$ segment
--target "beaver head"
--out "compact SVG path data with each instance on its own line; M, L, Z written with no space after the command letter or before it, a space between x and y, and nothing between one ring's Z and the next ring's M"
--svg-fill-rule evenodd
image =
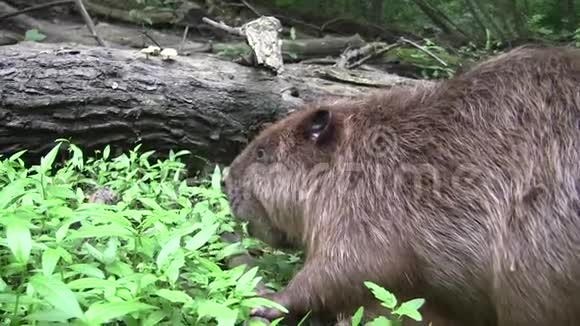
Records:
M338 128L340 112L335 109L329 109L314 105L305 108L266 128L255 137L230 165L229 170L224 177L224 187L234 216L248 222L248 233L272 246L280 248L300 248L305 226L304 216L306 207L305 202L312 191L316 191L316 174L332 163L332 154L340 136L340 128Z

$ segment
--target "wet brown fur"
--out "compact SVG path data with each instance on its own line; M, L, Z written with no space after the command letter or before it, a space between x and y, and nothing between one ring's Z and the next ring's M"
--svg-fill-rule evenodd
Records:
M575 49L522 47L483 62L459 76L431 87L399 88L377 93L361 99L312 104L264 130L232 163L225 184L234 215L249 221L252 234L277 247L304 248L306 255L305 267L273 298L288 306L291 312L299 314L311 309L320 315L352 314L357 307L374 301L362 282L373 281L392 291L402 299L421 297L426 299L425 318L439 325L505 326L580 325L580 51ZM318 120L326 127L315 140L310 129Z

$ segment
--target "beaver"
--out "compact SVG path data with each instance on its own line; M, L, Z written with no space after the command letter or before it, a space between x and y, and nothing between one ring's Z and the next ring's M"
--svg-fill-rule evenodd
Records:
M369 307L370 317L380 306L363 283L371 281L393 292L400 301L424 297L423 319L416 324L490 326L579 325L580 319L580 50L566 47L528 46L518 47L484 60L454 77L428 86L403 86L375 92L356 98L328 101L314 101L261 131L231 163L223 181L233 216L247 222L249 234L277 248L305 250L304 265L282 291L265 296L286 307L292 316L300 316L309 311L315 316L350 316L360 306ZM273 308L260 307L250 313L271 320L285 315Z

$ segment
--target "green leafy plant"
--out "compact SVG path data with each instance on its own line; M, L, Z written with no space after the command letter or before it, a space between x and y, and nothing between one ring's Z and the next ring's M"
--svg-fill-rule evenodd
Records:
M573 34L574 46L576 47L580 47L580 28L579 28L575 30Z
M55 160L66 142L60 142L38 164L27 169L22 159L24 151L0 160L0 319L10 324L55 322L76 325L97 325L119 322L129 325L171 325L178 324L234 325L247 318L250 308L259 305L283 308L265 299L255 297L254 287L261 278L258 267L247 269L244 265L227 270L222 260L237 252L232 247L243 245L223 243L219 237L222 232L233 231L235 224L230 217L229 208L220 188L220 170L216 168L210 179L191 186L183 179L185 167L179 158L188 152L169 153L169 159L152 161L153 151L139 153L140 146L126 154L111 158L108 146L97 157L84 159L82 151L72 144L68 145L68 158L62 162ZM111 205L89 202L87 194L104 187L117 194L120 200Z
M404 317L410 318L416 321L422 321L422 316L419 310L425 302L423 298L412 299L405 302L399 303L395 295L384 288L370 281L366 281L364 284L372 293L376 299L380 301L382 306L386 308L392 316L390 319L385 316L379 316L364 324L366 326L397 326L402 325L402 321ZM356 326L361 325L364 312L364 308L360 307L351 318L351 325Z
M42 34L38 29L29 29L31 30L27 30L25 34L25 39L26 41L30 41L39 42L44 40L45 38L46 40L46 35Z

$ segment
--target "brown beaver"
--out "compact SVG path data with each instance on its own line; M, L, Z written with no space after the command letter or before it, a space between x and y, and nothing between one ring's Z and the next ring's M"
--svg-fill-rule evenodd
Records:
M424 322L435 321L434 325L511 326L580 325L580 50L562 47L551 48L526 46L517 48L487 60L451 79L429 87L395 88L361 98L311 104L267 128L257 136L231 164L224 185L234 215L248 221L249 233L276 247L305 249L305 264L283 290L269 297L288 308L294 316L310 311L319 316L351 315L361 304L372 308L375 302L363 282L372 281L395 293L399 299L426 298ZM252 314L271 319L282 315L276 309L258 308Z

